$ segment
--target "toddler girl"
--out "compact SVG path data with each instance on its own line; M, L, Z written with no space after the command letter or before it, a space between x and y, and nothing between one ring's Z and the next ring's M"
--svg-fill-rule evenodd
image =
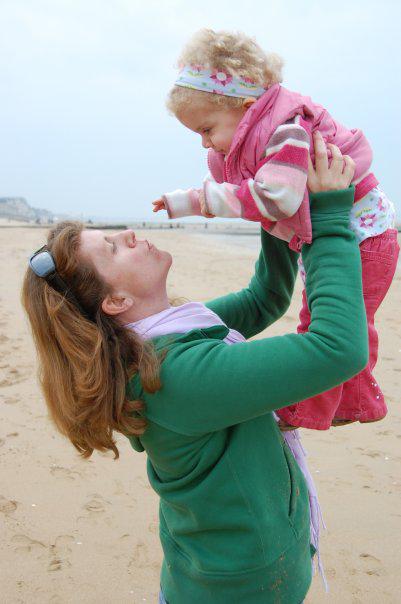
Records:
M203 146L208 149L208 173L201 189L177 190L166 194L154 202L154 211L166 209L170 218L193 215L237 217L259 222L271 234L288 241L292 250L301 251L302 245L311 242L312 235L306 182L309 149L314 159L310 142L312 133L323 138L332 151L332 161L344 161L338 155L338 148L346 155L345 164L355 161L355 200L350 219L350 225L360 244L365 305L368 323L370 354L368 366L359 375L327 392L278 411L282 430L303 427L325 430L332 425L342 425L356 421L369 422L382 419L387 411L382 393L372 374L378 355L378 339L373 318L388 289L394 275L399 250L394 222L394 206L378 186L378 181L370 170L372 155L369 144L360 129L349 130L334 120L326 110L309 98L288 90L280 85L282 62L276 55L266 55L252 39L240 33L216 32L206 29L194 35L179 57L180 73L168 98L168 108L182 124L201 136ZM304 290L298 333L308 331L310 315ZM301 260L301 277L305 278Z

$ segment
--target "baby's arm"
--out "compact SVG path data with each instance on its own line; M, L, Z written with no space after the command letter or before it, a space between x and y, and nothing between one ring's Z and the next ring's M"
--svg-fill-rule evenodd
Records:
M239 186L225 182L217 183L210 174L205 179L203 189L176 190L153 202L155 212L165 208L170 218L199 215L210 217L242 218L254 221L277 221L295 214L302 202L306 186L309 146L309 136L305 129L297 122L283 124L275 132L267 145L264 158L260 162L254 178L245 180Z
M188 189L186 190L178 189L170 193L165 194L153 202L153 211L157 212L161 210L166 210L170 219L188 216L203 215L201 200L203 201L203 196L202 189Z
M248 220L257 221L269 220L274 222L294 215L301 204L305 193L307 174L309 146L309 136L305 129L298 123L286 123L278 128L272 136L265 151L265 156L261 161L254 178L245 180L238 186L227 183L218 184L214 181L206 180L204 186L206 207L209 212L217 216L234 217L241 217Z

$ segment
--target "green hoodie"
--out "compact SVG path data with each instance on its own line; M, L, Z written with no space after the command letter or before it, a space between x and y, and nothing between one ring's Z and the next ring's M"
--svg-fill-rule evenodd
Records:
M312 317L309 332L268 338L229 346L223 340L229 329L220 326L154 339L156 349L168 351L161 368L162 389L152 395L144 393L137 375L129 382L129 397L144 399L149 424L144 436L129 439L136 450L147 450L149 482L160 497L160 536L164 552L161 583L168 604L188 604L271 603L298 604L304 599L311 581L311 556L308 494L303 476L277 428L272 411L329 389L353 376L364 368L368 359L367 332L361 282L360 255L354 236L348 228L349 211L353 201L353 189L311 195L313 243L303 248L303 259L307 274L307 295ZM295 279L297 255L288 249L288 245L261 230L262 247L254 275L247 289L209 302L208 307L218 314L228 327L238 330L247 338L258 334L288 309Z

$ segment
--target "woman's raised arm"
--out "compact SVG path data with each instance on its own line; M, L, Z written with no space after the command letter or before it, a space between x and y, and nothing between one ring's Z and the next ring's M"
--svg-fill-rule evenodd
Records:
M227 326L240 332L247 339L260 332L277 320L285 313L289 306L292 297L297 271L297 260L298 254L289 249L288 243L269 234L261 228L261 252L255 266L255 272L247 288L209 301L205 304L218 315ZM316 133L314 137L316 162L316 170L309 159L308 184L310 192L310 200L313 205L316 193L348 187L353 173L353 161L347 156L343 157L334 145L328 145L332 153L334 164L329 167L326 148L320 134ZM345 169L341 171L343 164Z
M289 249L288 243L270 235L265 230L261 229L261 251L255 266L255 272L247 288L209 301L205 304L218 315L227 326L238 331L247 339L260 332L283 315L289 307L294 287L297 270L297 260L298 254Z
M306 288L311 315L310 331L305 334L292 334L229 346L219 340L185 341L173 345L161 366L162 389L149 397L145 394L148 418L181 433L196 435L217 430L239 423L299 401L329 389L353 376L364 368L368 359L368 346L366 320L362 291L360 256L355 237L348 227L350 209L353 202L353 189L317 193L311 207L313 243L303 248L303 258L307 274ZM332 178L336 170L343 172L344 162L332 162L332 166L324 168L331 173L322 179ZM321 179L322 169L317 165L317 177ZM346 161L344 172L351 170ZM340 177L334 184L343 181Z

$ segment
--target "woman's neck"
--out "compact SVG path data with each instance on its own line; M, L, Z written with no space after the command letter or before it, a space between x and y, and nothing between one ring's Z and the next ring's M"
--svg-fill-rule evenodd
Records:
M135 300L134 304L124 313L120 315L120 319L124 324L136 322L163 311L171 307L169 301L166 291L161 296L154 296L150 299L139 300Z

